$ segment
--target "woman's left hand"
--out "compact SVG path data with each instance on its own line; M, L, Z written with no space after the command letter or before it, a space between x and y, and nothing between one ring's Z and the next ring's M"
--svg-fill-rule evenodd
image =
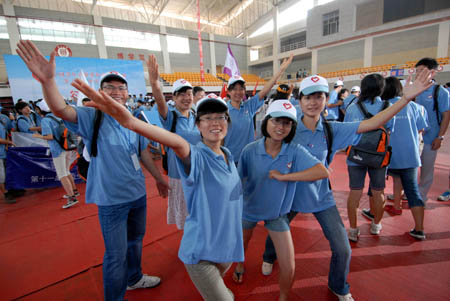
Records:
M435 75L435 71L433 70L428 70L426 69L416 75L416 79L412 84L411 81L411 76L409 76L404 87L403 88L403 95L408 101L413 99L434 84L432 80Z

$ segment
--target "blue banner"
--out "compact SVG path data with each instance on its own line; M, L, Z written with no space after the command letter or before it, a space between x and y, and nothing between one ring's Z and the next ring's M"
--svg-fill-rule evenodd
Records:
M146 88L142 61L138 61L107 59L68 57L55 57L56 69L55 79L59 90L63 97L67 99L76 98L78 91L69 84L76 78L82 79L82 73L90 85L96 90L99 90L100 78L103 73L114 71L119 72L127 78L129 94L146 94ZM22 59L17 55L3 55L6 66L8 78L14 103L20 98L26 101L32 100L35 101L43 97L41 85L33 76L26 66Z
M6 189L44 188L61 186L60 182L57 178L49 148L41 147L12 147L7 150L6 167ZM84 181L78 175L76 165L71 169L71 173L76 183L80 183Z

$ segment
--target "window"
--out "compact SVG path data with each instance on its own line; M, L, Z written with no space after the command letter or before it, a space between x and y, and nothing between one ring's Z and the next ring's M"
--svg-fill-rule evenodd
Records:
M64 42L69 43L88 44L95 45L96 43L94 31L93 27L88 25L77 24L60 22L18 18L18 23L21 39L25 39L41 41Z
M103 27L104 38L106 46L110 46L128 48L141 49L145 49L153 51L161 51L159 35L145 32L141 32L130 30L111 28L107 27Z
M181 53L186 54L190 53L189 43L189 39L184 37L175 36L167 35L167 38L168 52L177 53Z
M250 61L254 61L259 59L259 53L258 49L250 49Z
M9 39L9 36L7 28L7 23L5 17L1 17L0 15L0 39Z
M323 36L330 35L339 32L339 10L337 10L323 15Z

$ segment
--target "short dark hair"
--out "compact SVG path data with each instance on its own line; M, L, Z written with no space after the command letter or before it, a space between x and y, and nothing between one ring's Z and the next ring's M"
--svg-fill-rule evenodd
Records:
M338 93L337 98L338 100L342 98L340 97L347 92L349 92L349 90L345 88L344 88Z
M448 82L444 85L448 88L450 88L450 82Z
M188 86L184 86L186 87L183 87L173 93L174 96L178 95L178 94L186 92L188 90L192 90L192 88Z
M202 87L198 86L194 86L196 87L193 87L193 93L194 95L199 92L204 91L205 91Z
M273 98L274 100L287 99L290 93L290 89L288 85L284 84L280 84L277 89L276 92L276 93Z
M233 90L237 84L238 85L239 85L245 89L246 89L245 83L241 81L236 81L236 82L230 85L229 84L228 90Z
M28 106L29 106L29 104L25 102L21 101L22 102L17 102L15 106L15 110L19 113L21 114L21 110Z
M390 76L385 79L385 87L381 97L384 100L389 100L395 97L403 95L402 90L402 86L400 81L397 77Z
M283 142L288 143L290 143L293 139L295 135L296 132L297 122L290 119L286 117L282 117L282 118L286 118L292 121L294 121L293 122L290 133L283 139ZM271 118L273 118L269 115L265 117L261 125L261 132L264 137L270 137L269 133L267 131L267 124L269 119Z
M426 57L421 59L416 63L415 67L421 66L421 65L426 67L430 70L435 70L438 68L438 64L436 60L432 58Z
M362 79L361 84L361 93L358 100L360 102L367 100L371 100L373 104L375 97L380 96L383 92L385 85L385 79L380 74L374 73L372 74L367 75Z

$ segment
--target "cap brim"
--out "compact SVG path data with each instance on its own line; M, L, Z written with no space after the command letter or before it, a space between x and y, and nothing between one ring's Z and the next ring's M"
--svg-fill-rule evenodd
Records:
M297 122L297 118L290 114L285 112L273 112L267 115L271 116L269 117L276 118L285 117L290 119L296 122Z
M231 87L230 86L239 82L245 85L246 82L242 80L237 80L232 82L230 83L229 83L227 88Z
M321 92L328 93L329 91L329 90L328 86L310 86L312 87L308 87L302 90L301 93L303 93L303 95L309 95L317 92Z
M223 102L219 100L215 99L207 99L198 104L196 110L198 112L204 111L219 112L224 112L228 110L228 109L227 105Z
M190 85L184 85L177 88L178 89L173 90L173 93L177 92L182 89L185 88L193 89L194 88Z

